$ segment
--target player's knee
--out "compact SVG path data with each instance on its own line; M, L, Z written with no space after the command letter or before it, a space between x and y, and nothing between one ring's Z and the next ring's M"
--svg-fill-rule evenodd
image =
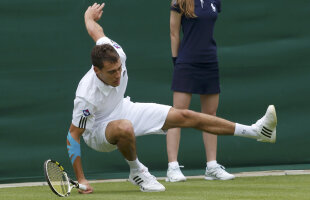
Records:
M129 120L122 120L118 123L117 127L117 131L119 139L130 139L134 138L134 130L132 124Z
M190 110L184 109L186 110L180 110L180 120L184 123L188 121L189 120L194 118L194 113L196 113Z

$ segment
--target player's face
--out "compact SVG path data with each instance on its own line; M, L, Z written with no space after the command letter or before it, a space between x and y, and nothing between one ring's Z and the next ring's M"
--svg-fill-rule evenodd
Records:
M113 64L109 62L104 62L104 67L101 69L95 67L95 70L97 77L105 83L114 87L116 87L120 85L120 81L122 69L122 65L120 60L119 58L118 62Z

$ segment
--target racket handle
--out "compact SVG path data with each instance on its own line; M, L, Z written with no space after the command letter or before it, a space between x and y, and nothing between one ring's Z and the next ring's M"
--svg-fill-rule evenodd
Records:
M84 191L88 190L87 189L87 186L82 184L81 185L80 183L78 188Z

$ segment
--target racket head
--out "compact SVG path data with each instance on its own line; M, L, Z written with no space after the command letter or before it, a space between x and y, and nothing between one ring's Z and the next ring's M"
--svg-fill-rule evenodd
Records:
M44 171L45 177L49 186L53 192L57 195L61 197L67 196L69 195L71 190L70 186L69 179L64 171L64 168L56 161L50 159L44 162Z

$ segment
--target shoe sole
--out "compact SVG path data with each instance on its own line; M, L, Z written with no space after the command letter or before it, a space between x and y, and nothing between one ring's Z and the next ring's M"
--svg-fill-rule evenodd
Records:
M223 181L227 180L231 180L235 179L235 177L224 179L217 178L211 177L206 177L203 179L208 180L223 180Z
M175 180L167 178L164 180L167 182L185 182L186 181L186 177L185 179L178 180Z
M140 190L140 191L145 192L161 192L165 191L165 188L158 190L148 190L141 186L136 183L130 179L126 179L134 185L138 186Z
M273 131L272 131L269 139L267 138L263 139L259 139L256 141L262 142L275 143L276 141L276 134L277 118L276 111L274 105L269 105L266 112L265 116L266 116L270 114L271 114L274 121L270 124L268 124L268 129L273 129ZM263 125L262 129L266 129L266 125L264 125ZM266 137L266 134L263 134L261 129L261 134L265 135ZM265 122L263 123L265 124Z
M165 189L159 190L145 190L140 187L140 191L145 192L161 192L165 191Z

